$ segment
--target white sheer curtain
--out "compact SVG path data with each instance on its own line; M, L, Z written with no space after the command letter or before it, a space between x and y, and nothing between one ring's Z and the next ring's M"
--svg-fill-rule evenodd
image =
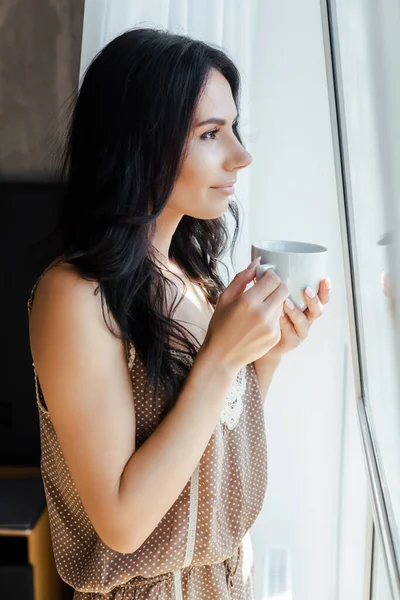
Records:
M108 42L122 32L134 26L153 27L160 27L173 32L191 36L223 47L235 62L242 76L242 82L240 130L247 148L251 152L251 141L250 99L254 93L251 68L254 63L254 46L252 42L254 38L255 8L258 3L254 0L243 2L235 0L204 0L192 2L188 0L148 0L142 1L110 0L85 0L85 10L80 72L82 76L96 53ZM250 194L250 167L239 174L236 196L241 214L241 232L235 256L235 272L246 267L250 260L249 228L246 219ZM224 259L227 266L232 269L228 252Z

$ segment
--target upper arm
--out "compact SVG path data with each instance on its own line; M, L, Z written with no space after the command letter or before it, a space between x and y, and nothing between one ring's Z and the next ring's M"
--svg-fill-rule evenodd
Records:
M131 377L128 369L123 342L109 331L102 316L100 294L94 295L96 284L81 279L70 266L66 265L49 270L42 278L36 290L29 323L31 351L43 394L65 459L85 509L96 531L106 544L112 546L115 534L119 531L117 499L120 478L127 463L135 450L135 415Z

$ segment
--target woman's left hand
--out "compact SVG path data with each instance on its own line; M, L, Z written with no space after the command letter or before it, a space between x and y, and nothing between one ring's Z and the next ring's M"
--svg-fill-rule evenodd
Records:
M279 359L282 355L299 346L301 342L307 338L310 327L323 313L323 306L329 302L331 286L330 279L326 278L320 282L318 293L308 288L303 291L304 297L307 304L307 309L303 312L295 305L294 306L289 297L283 305L283 311L280 319L281 333L281 338L277 345L272 348L265 356L271 359Z

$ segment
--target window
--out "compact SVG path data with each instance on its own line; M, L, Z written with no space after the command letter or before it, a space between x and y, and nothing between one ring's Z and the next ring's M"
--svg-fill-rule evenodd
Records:
M374 0L333 0L328 3L330 20L330 42L332 47L335 100L338 121L340 165L343 180L343 198L342 221L343 238L349 249L348 278L348 292L353 301L350 313L354 315L352 344L359 400L359 411L374 507L375 526L384 542L382 552L388 564L393 594L400 594L400 404L399 367L400 313L396 304L396 289L400 281L398 242L399 232L398 221L400 198L400 6L396 0L379 3Z

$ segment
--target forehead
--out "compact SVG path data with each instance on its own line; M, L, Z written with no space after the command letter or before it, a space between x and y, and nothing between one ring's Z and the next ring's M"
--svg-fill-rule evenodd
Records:
M201 118L206 118L211 116L216 117L225 118L236 115L236 108L229 83L221 73L215 69L212 69L209 78L199 102L197 109L197 116Z

